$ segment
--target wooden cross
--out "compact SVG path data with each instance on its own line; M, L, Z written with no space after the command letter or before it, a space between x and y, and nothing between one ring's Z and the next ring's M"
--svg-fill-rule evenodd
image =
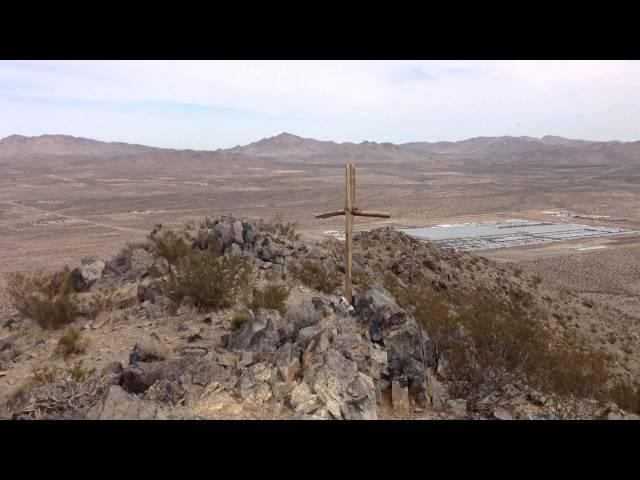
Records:
M353 233L353 216L358 216L384 218L388 218L392 215L386 212L363 211L355 207L355 167L352 163L348 163L346 167L346 191L345 206L344 210L323 213L315 216L315 218L327 218L341 215L345 215L345 298L350 305L353 302L351 277L353 249L352 245Z

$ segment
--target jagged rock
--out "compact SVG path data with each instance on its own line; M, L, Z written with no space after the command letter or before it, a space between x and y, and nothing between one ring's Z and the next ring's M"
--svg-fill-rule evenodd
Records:
M237 244L242 245L244 244L243 231L243 225L242 221L238 220L237 220L233 222L232 227L232 241L236 243Z
M273 396L271 387L268 382L272 379L273 372L266 362L262 362L254 365L242 371L239 383L240 395L243 399L248 400L258 405L263 405Z
M122 379L123 367L122 363L115 361L117 362L112 362L105 366L101 372L102 377L104 382L108 385L119 385Z
M184 399L186 391L180 382L176 381L164 380L161 379L150 387L147 393L147 397L151 400L158 402L176 405L180 403Z
M322 315L328 315L334 311L330 303L326 300L320 297L315 296L311 300L314 309Z
M511 414L505 409L501 407L498 407L493 410L493 417L498 420L512 420L513 418Z
M447 409L455 415L459 417L466 416L467 412L467 404L466 400L462 399L451 399L446 402Z
M428 395L431 407L436 410L441 411L445 408L446 402L450 399L447 387L440 382L436 377L432 369L428 367L427 372L427 395Z
M105 262L102 261L93 257L86 257L81 260L81 266L71 271L70 275L71 281L76 292L87 292L95 282L102 277L103 272L106 266Z
M234 236L232 231L232 227L231 223L221 221L213 227L213 233L219 240L220 245L224 248L230 245L232 240Z
M392 407L395 414L401 416L405 416L409 415L411 411L411 407L409 399L408 384L406 378L399 378L391 381L392 397Z
M234 419L242 416L243 409L242 405L233 398L230 393L225 390L216 390L206 395L198 401L193 410L195 415L204 418Z
M229 368L214 361L214 354L207 354L206 356L199 359L192 364L189 369L190 377L193 384L204 386L213 384L220 385L226 382L226 381L230 376Z
M147 275L149 271L154 264L155 260L152 254L146 250L142 248L135 248L130 255L130 259L131 265L130 274L135 277L139 277Z
M130 365L134 365L140 362L151 362L165 359L170 356L170 350L159 338L154 332L150 335L147 335L137 342L129 356L129 361Z
M148 300L142 303L141 306L147 319L154 320L165 316L171 304L171 302L168 298L164 297L158 297L155 302L148 301Z
M215 362L220 365L232 368L234 368L237 366L239 358L237 353L230 352L222 349L217 349L214 353Z
M20 334L14 334L0 340L0 371L4 371L8 369L13 360L20 356L20 350L16 344L17 340L20 338Z
M196 355L187 355L189 356L162 361L138 362L125 368L122 373L122 378L121 383L123 388L130 393L142 393L146 391L155 383L159 380L177 381L181 381L182 377L188 374L192 366L200 358Z
M124 390L131 393L142 393L146 391L156 382L162 377L164 367L163 362L150 362L148 363L140 363L125 368L122 373L121 383Z
M355 254L354 254L352 259L354 264L359 267L366 270L369 265L368 260L362 255L357 253Z
M17 328L21 325L25 323L28 319L25 318L21 315L17 314L5 319L0 322L3 328L5 328L9 330L13 330Z
M153 303L159 298L163 297L163 293L162 284L158 281L154 281L150 282L146 281L143 281L138 284L136 296L140 304L146 301Z
M391 294L381 287L376 287L368 290L357 297L355 309L359 318L369 327L369 334L371 339L376 342L382 341L385 332L394 326L404 324L407 320L407 314L396 303Z
M287 382L293 381L300 371L301 365L298 351L291 342L288 342L278 349L274 357L274 360L280 380Z
M311 325L313 326L306 327L299 330L296 342L303 349L307 347L311 341L319 337L325 330L319 325Z
M154 405L144 401L133 395L127 393L120 387L112 384L103 400L89 410L86 418L90 420L150 420L158 418L158 414L157 409Z
M323 362L312 377L310 384L312 389L334 418L357 419L377 419L376 404L376 396L375 387L372 379L359 371L356 363L347 359L336 350L330 350L323 356Z
M268 352L274 352L281 339L287 334L287 326L281 317L278 311L274 310L261 309L256 312L254 319L246 323L238 330L230 335L227 348L238 351L243 350L251 350L255 352L259 351L263 353Z
M117 255L107 262L103 275L110 278L117 277L126 277L131 268L131 257L129 253L122 252Z
M165 276L170 273L170 266L167 260L163 257L158 257L154 262L152 266L148 269L148 273L149 277L154 278L160 278Z
M296 413L300 413L307 414L317 410L319 406L318 397L317 395L313 393L307 384L303 382L298 385L292 390L289 398L289 402L291 406Z
M435 342L428 340L426 334L413 319L409 319L402 324L390 330L385 334L384 341L387 350L389 375L391 379L399 377L406 377L409 384L409 389L421 406L425 406L428 402L427 393L426 376L428 368L437 369L437 351Z

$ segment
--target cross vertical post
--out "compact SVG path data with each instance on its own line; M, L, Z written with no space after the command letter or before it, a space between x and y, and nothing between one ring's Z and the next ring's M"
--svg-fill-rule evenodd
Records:
M353 251L352 250L353 230L353 220L352 211L354 207L355 193L355 170L350 162L346 167L346 187L345 210L345 297L348 303L352 304L352 287L351 280Z
M359 216L385 218L389 218L390 214L386 212L363 211L355 207L355 166L351 163L346 164L345 187L345 206L344 210L324 213L314 216L317 218L328 218L341 215L345 215L345 299L349 304L353 304L352 285L351 279L352 275L353 249L353 216Z

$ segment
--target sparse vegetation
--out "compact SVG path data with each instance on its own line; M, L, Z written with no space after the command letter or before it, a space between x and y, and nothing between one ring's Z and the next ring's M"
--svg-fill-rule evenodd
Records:
M65 269L54 274L36 274L32 275L16 274L10 277L7 289L13 307L22 314L34 320L44 329L58 329L72 322L78 314L78 300L71 282L69 268L65 266Z
M283 236L292 242L300 240L300 235L297 231L297 223L284 222L282 214L277 214L271 222L258 224L263 231L265 231Z
M268 282L263 288L254 288L252 294L252 300L249 307L253 310L256 310L260 308L273 309L279 311L281 315L285 315L287 308L286 301L290 293L290 288L284 284L272 282Z
M84 353L89 344L89 340L82 337L81 332L76 328L72 326L68 326L59 339L56 349L56 353L62 355L65 359L73 355Z
M233 330L237 330L239 329L252 318L250 314L246 312L238 312L233 315L231 322L232 328Z
M173 230L164 230L148 236L151 243L151 252L156 258L161 257L166 259L169 264L176 265L182 259L188 256L192 250L190 244L183 235Z
M333 293L341 285L341 279L337 270L333 264L329 264L313 260L304 260L291 266L291 271L294 278L298 281L316 290L326 293Z
M628 412L631 412L636 414L640 414L640 388L632 386L631 384L625 381L619 381L608 391L608 398L612 401L616 403L619 407Z
M213 252L204 252L190 251L190 253L177 261L175 273L171 272L167 281L164 282L163 288L166 295L177 304L187 297L193 299L194 305L199 308L227 308L233 306L242 296L246 296L249 290L252 276L252 265L246 257L239 255L231 255L219 256Z
M432 339L436 341L444 359L446 375L453 395L467 399L472 406L509 384L527 384L564 399L575 397L594 398L603 390L607 377L606 364L607 358L599 352L582 351L575 346L575 342L568 345L552 345L549 335L536 318L536 312L528 309L529 302L522 303L522 296L512 296L508 302L499 301L486 292L481 292L456 299L452 299L428 287L417 287L401 288L398 279L389 273L385 278L385 285L394 295L399 304L410 311Z
M31 376L27 378L22 388L27 388L33 386L51 384L61 380L67 380L79 383L83 382L87 380L96 373L96 368L84 368L82 360L72 365L64 368L53 366L47 366L37 369L32 370Z
M92 293L87 310L87 316L92 319L96 318L100 312L106 312L114 310L116 307L116 301L117 295L115 289L107 289L103 290L99 290Z

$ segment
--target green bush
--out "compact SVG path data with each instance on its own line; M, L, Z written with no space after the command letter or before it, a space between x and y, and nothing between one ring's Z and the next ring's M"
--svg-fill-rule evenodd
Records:
M185 237L172 230L158 232L149 236L151 243L151 252L156 258L161 257L166 259L169 264L176 265L182 259L186 257L191 253L192 249L190 244Z
M84 353L89 344L88 339L83 339L80 331L72 326L68 326L59 339L56 349L56 353L61 354L65 359L76 354Z
M430 286L410 285L404 287L395 276L389 273L384 278L384 285L395 297L400 306L408 310L437 344L442 357L445 361L443 365L452 395L466 399L472 407L485 398L509 384L525 384L561 398L595 398L603 391L607 376L607 358L599 352L582 351L574 345L552 345L551 338L539 320L538 313L530 308L529 298L525 295L516 295L505 301L500 301L487 292L480 291L470 295L456 297L435 291Z
M286 312L287 308L286 301L290 293L290 289L285 285L278 283L268 283L262 288L254 288L252 294L252 300L249 306L252 310L256 310L260 308L273 309L279 311L283 316Z
M233 330L237 330L241 328L244 324L251 320L251 315L248 314L250 313L242 312L236 312L232 318L231 324Z
M341 279L339 273L333 264L326 264L320 261L308 260L303 260L299 263L291 266L291 273L296 280L314 289L325 293L332 294L341 284Z
M33 386L51 384L61 380L66 380L73 381L77 383L83 383L96 373L96 368L84 368L81 360L73 365L64 369L56 366L51 367L47 366L37 369L33 369L31 374L19 390Z
M625 411L640 414L640 388L635 388L627 382L619 381L609 390L607 397Z
M242 296L247 296L252 275L252 265L246 257L239 255L231 255L219 256L213 252L203 252L192 251L177 261L175 272L171 272L168 279L163 284L163 289L168 298L177 303L188 297L193 299L195 306L201 308L228 308L235 304Z
M111 289L100 290L93 292L89 301L87 312L87 317L94 319L102 312L112 311L116 308L117 294L115 289L111 288Z
M292 242L296 241L300 239L300 235L297 231L297 223L284 222L282 215L278 214L271 222L267 223L260 223L258 227L264 231L280 235L288 239Z
M33 275L15 274L10 276L7 290L12 306L20 313L34 320L44 329L57 329L72 322L78 314L78 301L71 281L69 268L65 266L65 269L54 274L37 274Z

